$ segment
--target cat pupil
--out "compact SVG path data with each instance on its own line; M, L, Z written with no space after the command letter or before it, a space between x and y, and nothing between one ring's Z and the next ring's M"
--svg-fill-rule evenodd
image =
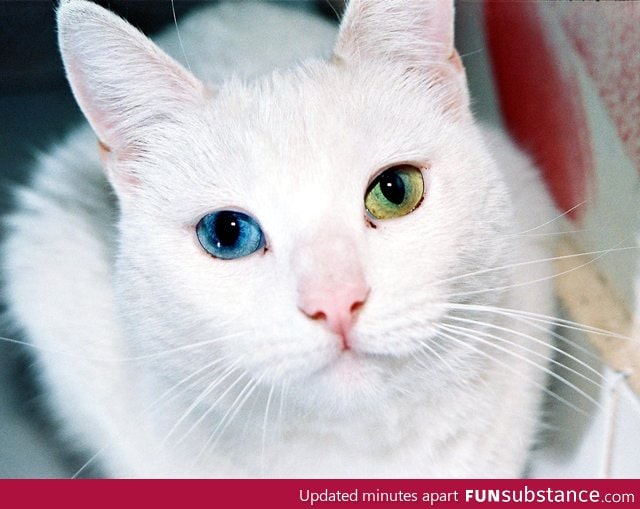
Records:
M219 247L225 246L230 247L236 244L240 235L240 226L234 214L230 212L222 212L217 215L213 227L215 234L215 236L218 240Z
M396 171L387 171L380 176L380 188L384 197L392 203L398 205L404 201L405 197L405 186L402 179Z

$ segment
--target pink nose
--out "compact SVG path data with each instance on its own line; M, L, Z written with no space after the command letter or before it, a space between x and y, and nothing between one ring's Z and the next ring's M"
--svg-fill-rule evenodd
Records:
M320 321L330 331L342 337L343 346L345 350L350 348L348 336L356 320L358 313L364 305L368 296L369 288L362 284L349 285L331 290L317 291L308 291L301 294L299 304L302 312L310 319Z

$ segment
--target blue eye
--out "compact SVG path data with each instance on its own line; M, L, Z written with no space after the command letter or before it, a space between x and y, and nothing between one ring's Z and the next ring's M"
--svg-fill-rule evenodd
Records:
M204 249L214 257L224 259L234 259L247 256L265 246L264 235L256 220L244 213L234 211L222 210L205 215L196 226L196 232L200 243Z

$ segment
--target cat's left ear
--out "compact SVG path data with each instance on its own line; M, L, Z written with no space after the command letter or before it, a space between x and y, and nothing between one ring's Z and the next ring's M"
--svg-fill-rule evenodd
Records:
M205 86L140 32L114 14L91 2L80 0L66 0L61 3L57 13L59 44L67 76L78 104L100 140L103 162L109 178L119 194L127 194L139 179L130 163L144 154L147 141L153 136L159 124L179 124L182 111L197 107L207 94Z
M443 86L442 100L445 110L467 116L469 103L465 72L458 53L454 46L454 11L453 0L351 0L343 17L334 54L337 60L350 64L359 64L368 61L379 61L404 65L407 71L423 73L431 81Z

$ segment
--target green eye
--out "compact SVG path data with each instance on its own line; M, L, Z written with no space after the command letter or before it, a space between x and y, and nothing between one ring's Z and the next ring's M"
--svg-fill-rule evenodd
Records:
M365 206L369 214L376 219L389 219L407 215L418 207L423 199L424 189L424 182L422 173L418 168L408 165L398 165L390 168L378 176L371 184L367 190L365 197Z

